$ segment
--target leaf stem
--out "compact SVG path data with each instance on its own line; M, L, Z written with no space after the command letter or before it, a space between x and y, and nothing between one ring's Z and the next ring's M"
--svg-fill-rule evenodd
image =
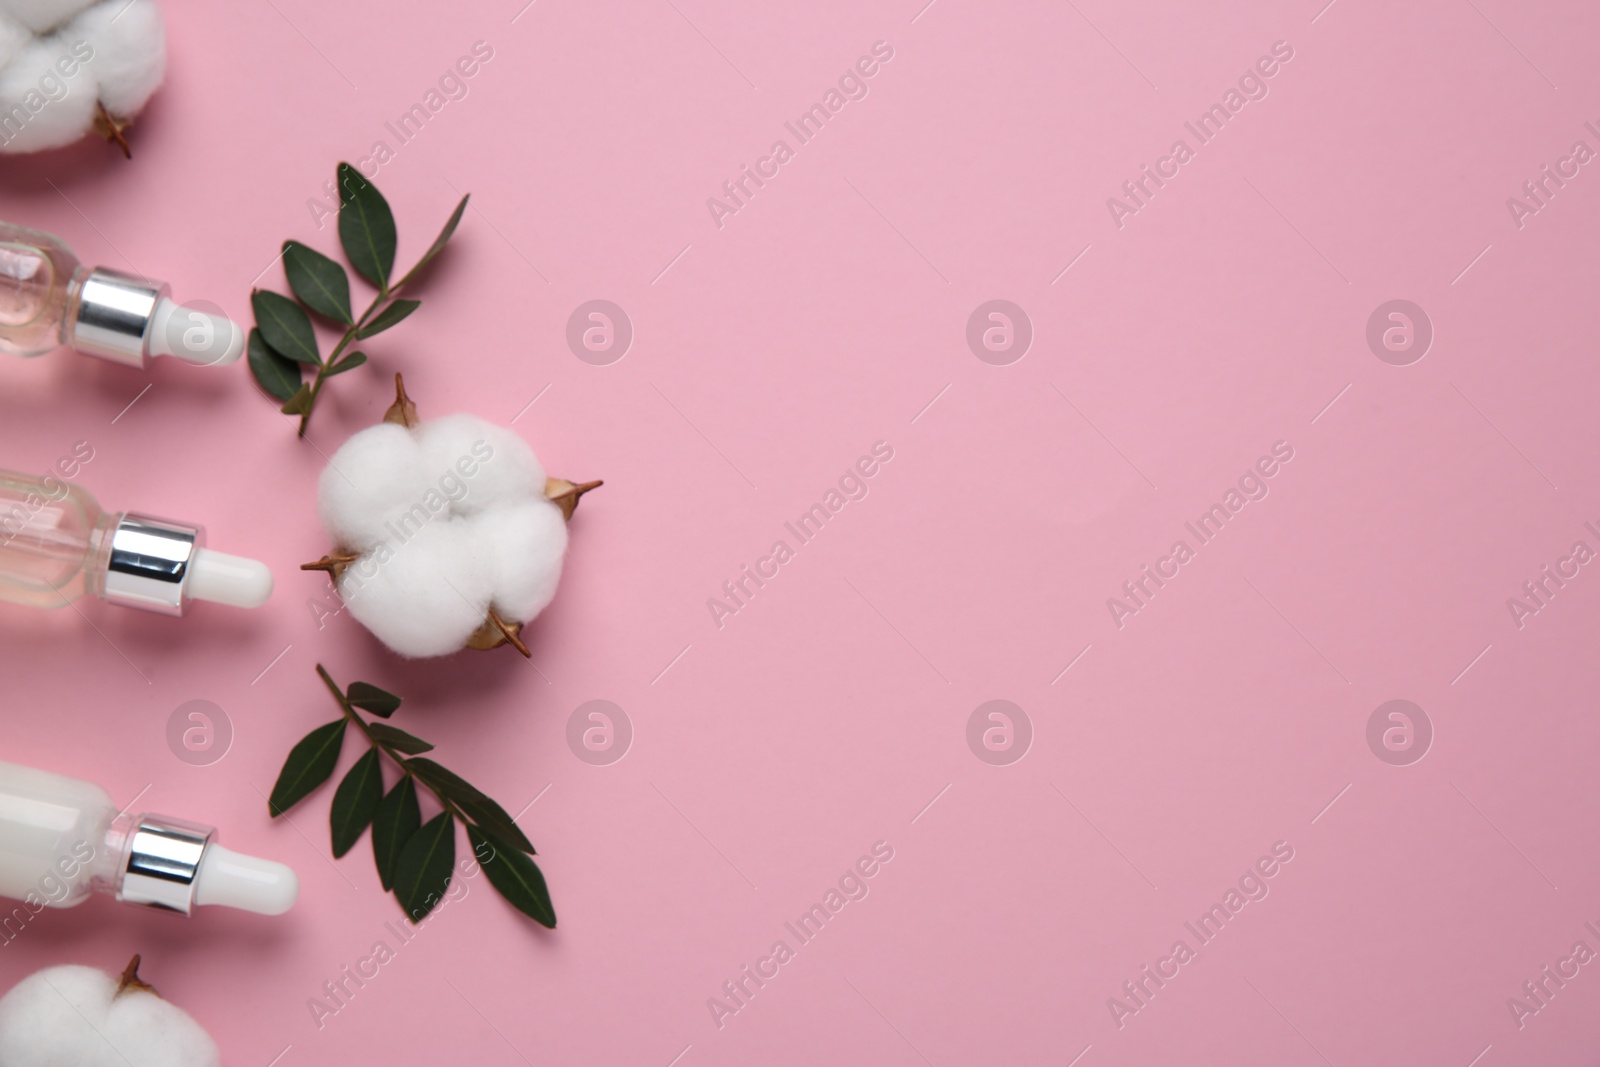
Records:
M301 413L298 436L304 437L321 387L343 352L375 315L388 308L398 296L443 249L458 226L470 198L470 194L463 197L435 242L411 268L396 281L391 281L380 268L380 283L376 297L359 319L349 327L327 360L320 363ZM349 165L341 164L341 176ZM389 210L384 203L385 214Z
M317 397L330 369L337 363L339 357L362 329L387 301L393 298L400 286L381 291L355 323L349 327L329 356L319 366L299 425L298 436L304 437Z
M392 760L404 775L428 790L440 802L441 806L465 825L474 825L455 804L414 772L407 761L390 746L374 737L367 724L356 711L323 666L319 663L315 669L327 686L339 705L344 716L358 727L371 747L380 751Z

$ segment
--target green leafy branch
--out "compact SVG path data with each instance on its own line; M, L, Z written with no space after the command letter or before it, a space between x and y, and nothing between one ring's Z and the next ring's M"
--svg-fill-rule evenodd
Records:
M393 892L411 923L420 922L444 897L454 874L457 821L465 826L471 848L493 887L515 907L545 927L555 927L556 918L543 875L531 857L535 848L503 807L450 770L423 755L435 746L383 721L368 721L360 711L386 721L401 706L401 698L368 683L356 682L343 692L320 664L315 669L339 704L342 717L312 731L292 748L268 800L271 816L279 817L334 775L348 728L354 725L370 747L345 774L334 794L330 817L333 854L343 857L370 826L375 863L384 890ZM418 798L419 785L433 794L443 809L424 825ZM381 764L385 756L399 768L402 776L390 790L384 790Z
M354 342L370 338L400 323L420 306L420 301L398 296L437 257L456 231L470 198L463 197L438 237L413 267L402 276L391 281L397 247L396 223L384 196L351 165L341 162L336 169L340 200L338 230L344 254L359 275L378 289L375 298L358 318L353 311L348 273L340 263L298 241L285 241L282 256L293 299L270 290L253 290L252 303L256 324L248 339L248 363L257 382L269 395L282 402L282 413L300 416L299 435L304 436L314 405L327 379L360 366L368 360L363 351L347 351ZM326 360L322 356L308 309L346 329ZM303 380L306 368L315 368L310 381Z

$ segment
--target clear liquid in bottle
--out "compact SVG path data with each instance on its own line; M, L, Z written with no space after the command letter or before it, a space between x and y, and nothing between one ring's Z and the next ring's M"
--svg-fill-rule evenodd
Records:
M86 595L169 615L182 615L193 598L248 608L259 607L270 596L274 580L265 564L205 548L203 528L129 512L107 513L88 492L51 474L38 476L0 470L0 599L33 607L60 608Z
M83 277L86 273L68 247L49 235L0 222L0 351L29 358L50 352L64 343L69 310Z
M0 470L0 599L35 607L61 607L95 590L91 584L96 569L91 565L112 521L85 490L50 476L41 478Z
M145 369L150 358L165 355L199 366L225 365L239 359L246 346L246 333L226 316L208 306L174 304L165 283L107 269L84 267L64 242L51 235L0 221L0 353L33 358L67 345L81 353L130 367Z

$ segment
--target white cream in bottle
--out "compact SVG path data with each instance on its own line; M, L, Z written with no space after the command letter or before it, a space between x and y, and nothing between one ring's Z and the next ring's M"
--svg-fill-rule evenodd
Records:
M234 853L216 843L213 829L166 816L122 813L103 789L93 783L0 761L0 896L22 901L26 912L35 914L44 907L72 908L96 892L112 893L120 901L188 915L196 905L221 905L269 915L286 913L299 895L295 872L283 864ZM18 908L7 915L0 910L0 942L17 936Z

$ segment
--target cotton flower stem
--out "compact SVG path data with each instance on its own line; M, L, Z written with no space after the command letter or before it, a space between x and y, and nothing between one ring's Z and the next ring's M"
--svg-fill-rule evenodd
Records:
M488 610L488 619L514 648L526 658L531 660L531 652L520 638L520 625L511 624L502 618L492 606Z
M102 103L97 102L97 110L94 122L94 130L107 140L119 146L126 159L131 160L131 148L123 133L130 123L113 117Z
M565 479L547 478L544 491L546 498L557 504L560 508L566 521L570 522L581 498L584 494L603 485L603 481L599 480L578 484L573 483Z
M406 392L402 376L398 371L395 375L396 399L384 416L384 422L400 425L409 429L415 426L419 420L416 406Z
M121 974L114 996L120 996L131 990L150 993L159 997L157 990L139 977L138 972L142 959L141 954L135 954Z
M336 582L343 568L357 561L360 557L355 555L340 553L326 555L317 561L301 565L299 569L307 571L325 571Z

